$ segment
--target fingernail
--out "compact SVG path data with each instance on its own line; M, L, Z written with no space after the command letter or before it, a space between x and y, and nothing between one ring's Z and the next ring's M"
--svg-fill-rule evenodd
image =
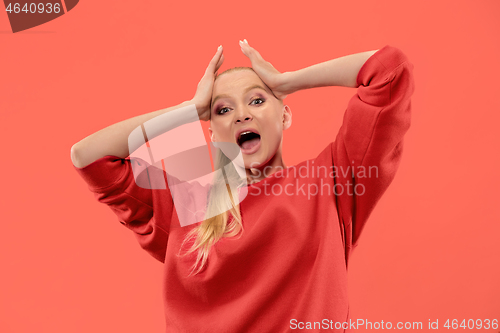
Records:
M239 43L241 45L244 43L240 40Z
M217 50L219 51L222 47L222 45L220 45Z
M248 44L247 40L245 39L244 38L244 42Z

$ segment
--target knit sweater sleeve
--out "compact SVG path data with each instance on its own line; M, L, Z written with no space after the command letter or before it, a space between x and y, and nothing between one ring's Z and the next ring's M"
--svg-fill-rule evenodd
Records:
M169 191L163 171L151 165L139 158L134 157L120 158L115 156L107 155L82 168L73 167L88 185L88 189L93 193L97 201L107 205L114 213L121 224L133 231L141 247L149 253L156 259L163 262L165 258L165 254L168 237L168 224L162 219L155 220L153 209L153 189L163 188L162 195ZM167 200L162 203L165 211L162 216L171 216L173 211L173 201L170 195Z
M393 180L401 160L404 136L410 126L411 110L411 96L414 90L413 65L401 50L390 45L386 45L373 54L363 65L357 76L357 92L350 100L344 115L343 122L332 148L333 162L336 168L335 182L343 192L337 191L337 206L347 242L348 247L356 247L361 232L374 207Z

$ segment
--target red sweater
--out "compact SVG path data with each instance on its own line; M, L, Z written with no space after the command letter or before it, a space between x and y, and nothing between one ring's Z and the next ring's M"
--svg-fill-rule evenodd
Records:
M83 168L75 168L87 183L97 200L109 206L122 224L134 232L141 247L164 265L163 294L167 332L260 332L285 332L307 327L313 330L350 331L339 327L345 322L349 323L349 307L347 291L347 266L350 255L372 210L393 179L401 159L403 138L410 125L411 96L414 90L413 66L402 51L387 44L370 57L361 68L357 77L357 91L348 104L341 127L334 142L329 143L318 156L276 173L248 187L247 197L240 203L244 231L240 239L223 238L211 249L207 268L197 275L188 277L193 260L176 256L185 234L198 224L181 227L169 189L145 189L136 185L131 163L145 164L136 159L105 156ZM166 181L166 174L160 174Z

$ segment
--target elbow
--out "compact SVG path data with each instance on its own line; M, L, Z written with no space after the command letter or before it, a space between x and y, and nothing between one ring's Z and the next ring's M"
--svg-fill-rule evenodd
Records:
M77 144L76 144L71 147L71 155L70 153L72 163L75 167L79 168L81 167L79 161L78 154L78 148Z
M402 63L409 62L409 58L408 57L402 50L397 47L392 46L388 45L387 55L386 66L390 66L389 65L393 68L398 68L396 67L402 64Z

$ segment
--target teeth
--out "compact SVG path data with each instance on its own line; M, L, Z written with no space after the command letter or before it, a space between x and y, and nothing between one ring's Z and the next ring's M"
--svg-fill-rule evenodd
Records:
M241 132L238 137L237 140L238 146L240 143L240 141L243 136L247 134L253 133L258 134L252 131L243 131L245 132Z

